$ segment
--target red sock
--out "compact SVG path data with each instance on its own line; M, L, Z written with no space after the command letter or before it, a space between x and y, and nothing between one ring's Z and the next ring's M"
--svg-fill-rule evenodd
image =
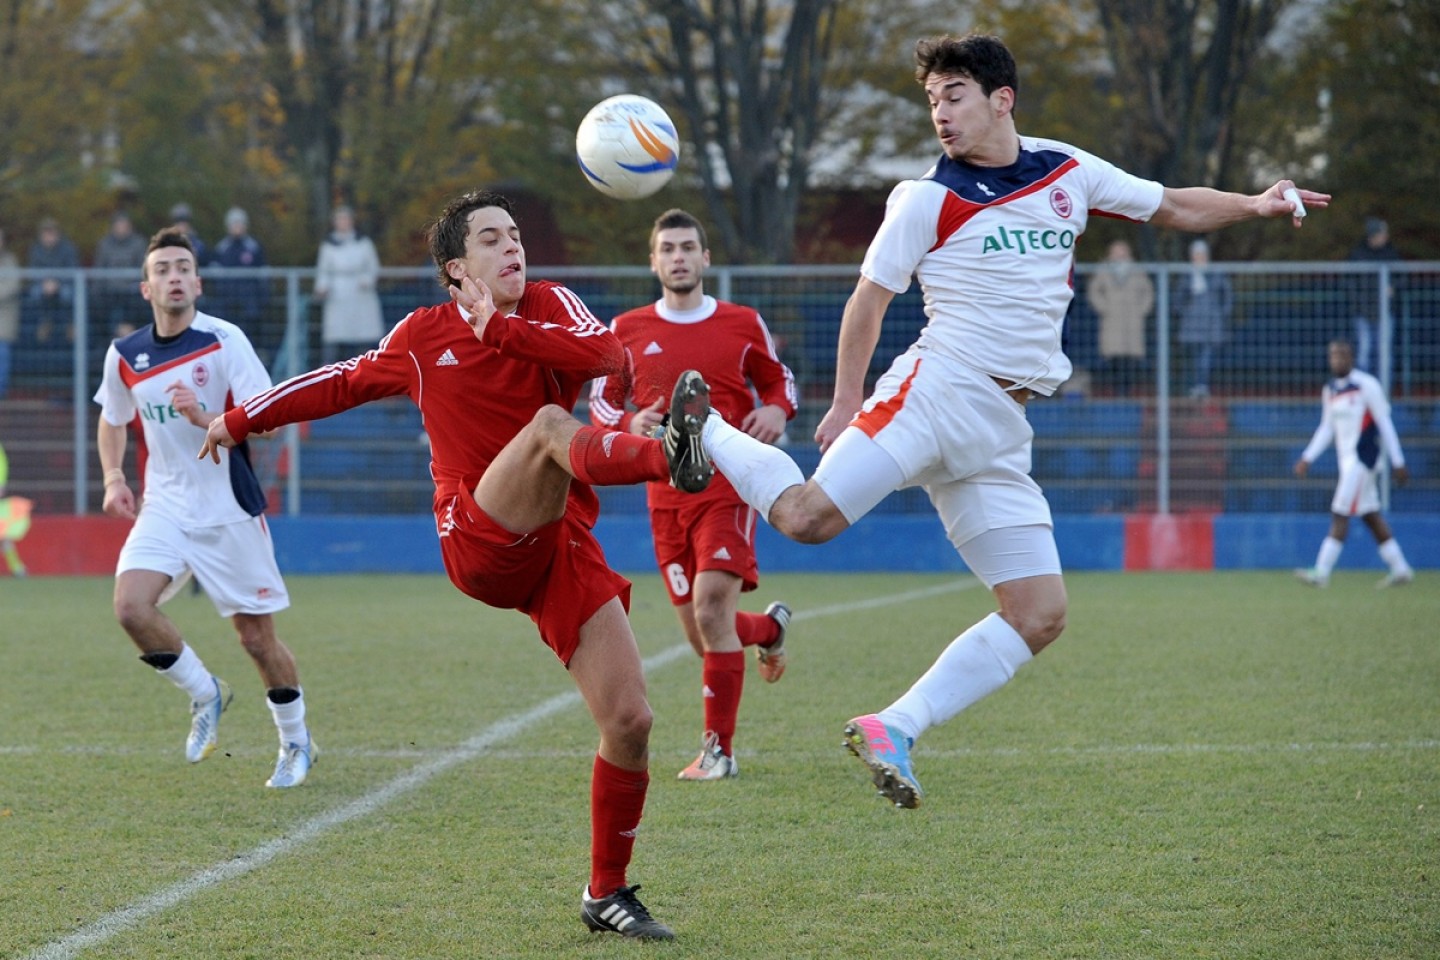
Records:
M772 618L764 614L742 611L737 613L736 622L736 631L743 646L768 645L779 637L780 625Z
M661 443L651 438L592 426L583 426L573 435L569 450L569 458L572 474L580 481L597 486L620 485L669 479L669 470Z
M745 672L745 660L743 652L716 653L706 651L703 656L702 678L705 692L704 711L706 730L716 734L722 751L728 756L732 754L732 739L735 731Z
M628 771L611 763L596 754L591 784L592 864L589 886L592 899L607 896L626 884L626 871L632 855L636 832L642 815L649 781L648 771Z

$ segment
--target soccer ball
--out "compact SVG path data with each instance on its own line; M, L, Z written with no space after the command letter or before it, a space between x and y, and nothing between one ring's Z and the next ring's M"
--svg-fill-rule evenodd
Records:
M655 193L673 177L679 158L679 142L676 128L664 110L652 100L636 95L625 94L611 97L595 105L579 124L576 137L576 155L581 170L591 185L604 194L621 199L640 199Z

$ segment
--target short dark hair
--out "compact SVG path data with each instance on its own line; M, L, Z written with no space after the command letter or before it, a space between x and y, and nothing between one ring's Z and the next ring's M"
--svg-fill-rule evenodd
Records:
M195 256L195 248L189 237L185 231L172 227L165 227L151 237L147 246L145 260L142 264L142 279L148 279L148 257L150 253L158 249L169 247L176 247L185 249Z
M1353 357L1354 353L1354 346L1351 341L1345 338L1334 338L1327 345L1327 351L1330 349L1343 349Z
M946 36L921 39L915 45L916 79L923 84L932 75L952 74L966 77L975 82L987 96L1002 87L1009 87L1018 95L1019 88L1017 67L1012 54L997 36L973 33L962 37Z
M476 190L460 195L449 202L438 218L427 227L426 234L429 252L437 268L437 277L442 287L458 286L446 269L446 264L451 260L464 257L469 215L476 210L491 207L499 207L513 217L512 203L507 197L494 191Z
M705 229L698 218L686 211L678 208L671 208L660 215L654 222L650 236L650 248L653 252L657 235L663 230L674 229L692 228L696 230L701 249L708 250L708 241Z

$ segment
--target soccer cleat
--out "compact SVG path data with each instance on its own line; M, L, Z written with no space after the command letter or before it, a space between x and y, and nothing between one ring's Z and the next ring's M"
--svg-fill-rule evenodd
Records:
M689 370L681 374L674 387L669 414L662 438L663 447L669 467L672 486L687 493L697 493L706 489L714 473L714 467L701 441L701 435L710 411L708 386L697 371Z
M1413 569L1407 569L1398 573L1393 571L1376 583L1376 589L1386 589L1394 586L1398 586L1410 584L1414 579L1414 573Z
M678 780L701 781L738 777L738 763L733 756L728 756L721 750L716 733L707 732L703 742L702 750L696 760L678 774Z
M1322 589L1328 587L1329 581L1329 576L1320 574L1315 568L1303 568L1294 570L1295 576L1300 580L1305 583Z
M198 763L212 754L218 746L218 726L220 718L230 703L233 695L230 686L218 677L212 677L217 694L205 702L191 702L192 722L191 729L186 741L186 758L191 763Z
M298 786L305 781L319 751L312 738L307 738L307 743L303 745L292 743L280 749L274 771L266 783L267 788L286 788Z
M581 919L592 932L616 932L628 938L647 940L669 940L675 937L673 930L664 924L652 918L648 910L636 897L640 884L622 887L605 897L591 898L588 884L582 893Z
M880 794L900 808L918 808L923 792L911 769L908 750L910 745L906 738L872 714L854 718L844 726L844 745L870 769L873 781Z
M787 663L785 648L786 633L792 614L791 609L783 601L774 601L766 608L765 615L775 621L779 627L778 638L768 645L761 645L756 647L759 675L768 683L773 683L779 680L785 671Z

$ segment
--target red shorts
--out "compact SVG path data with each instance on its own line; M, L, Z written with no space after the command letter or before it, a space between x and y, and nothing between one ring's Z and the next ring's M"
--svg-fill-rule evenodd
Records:
M589 528L569 515L527 534L518 535L499 526L478 507L469 491L437 504L436 516L443 561L452 583L465 594L492 607L521 610L533 619L546 643L567 666L578 645L580 627L613 598L619 597L628 613L631 583L608 567L602 549Z
M676 607L693 601L692 590L695 577L699 571L725 571L742 579L742 591L752 591L758 586L758 569L754 548L754 538L757 516L753 508L737 500L705 500L677 508L651 508L651 522L656 560L672 602Z

